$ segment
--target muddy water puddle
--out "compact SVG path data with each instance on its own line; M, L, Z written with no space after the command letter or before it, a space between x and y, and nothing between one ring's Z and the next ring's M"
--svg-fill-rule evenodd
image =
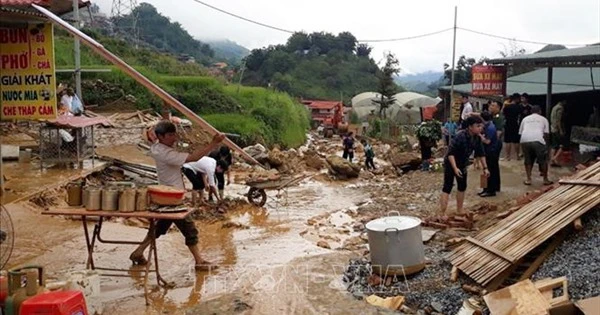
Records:
M182 313L187 309L206 300L217 298L243 287L252 276L280 268L296 259L330 252L301 237L300 232L306 228L306 221L313 216L351 206L364 197L350 189L329 186L313 181L307 180L288 189L287 204L268 204L265 209L244 205L228 213L228 220L234 225L226 225L227 221L220 221L212 223L196 222L200 235L199 247L205 259L219 264L220 268L210 273L197 273L193 271L193 260L180 233L175 228L157 241L161 274L166 280L174 282L174 288L157 287L154 275L150 275L149 283L151 290L149 306L145 306L142 286L143 278L137 267L132 266L128 258L133 246L127 245L97 244L93 255L97 266L128 269L124 277L101 277L102 296L98 299L104 304L104 314L147 314ZM15 253L11 259L10 267L32 263L44 265L50 279L60 279L70 272L84 269L87 254L81 221L40 215L40 209L27 208L23 203L9 205L15 223L16 236ZM142 240L146 233L146 229L112 221L103 223L102 237L106 239ZM244 193L248 188L240 185L228 187L228 194L235 195L237 191ZM268 191L269 197L277 199L277 191Z

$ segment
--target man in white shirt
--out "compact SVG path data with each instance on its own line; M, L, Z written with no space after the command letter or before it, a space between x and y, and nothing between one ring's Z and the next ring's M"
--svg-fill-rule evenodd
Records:
M217 196L217 201L221 202L221 199L217 193L217 187L215 179L215 173L219 167L216 160L211 157L205 156L195 162L189 162L184 164L182 169L184 174L192 184L194 190L199 192L200 200L203 201L203 190L206 189L209 194L213 194Z
M544 185L549 185L553 183L548 178L548 153L546 144L549 134L549 123L547 119L540 115L542 109L535 104L532 108L532 114L526 117L521 121L519 130L520 138L520 142L524 158L525 167L527 178L524 182L525 185L531 185L531 175L534 162L537 160L542 175L544 180Z
M461 114L461 126L463 125L462 122L464 122L473 112L473 107L471 103L469 102L467 94L462 96L463 108Z
M198 161L201 157L206 155L217 146L226 137L222 134L217 134L209 145L203 148L197 150L190 154L178 151L173 148L178 139L175 125L171 121L163 120L156 124L154 129L158 142L152 145L150 149L150 154L155 161L159 184L170 186L184 190L184 183L181 171L182 166L187 162ZM150 244L153 237L157 238L161 235L166 234L172 224L175 224L185 238L185 242L193 256L195 260L195 270L210 270L213 265L201 257L199 249L197 246L198 240L198 231L192 219L188 218L181 220L158 220L156 224L156 231L154 236L149 232L138 248L129 256L134 264L144 265L148 263L144 257L143 252Z

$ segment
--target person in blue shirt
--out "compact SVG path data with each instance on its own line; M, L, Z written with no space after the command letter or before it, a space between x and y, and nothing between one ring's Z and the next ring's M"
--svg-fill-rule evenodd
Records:
M474 153L475 159L480 161L483 167L483 174L488 177L489 174L484 156L485 156L483 145L479 135L483 130L483 120L477 115L472 115L465 119L465 124L466 128L458 132L452 139L444 160L444 179L442 191L440 198L440 210L441 214L445 214L448 206L449 197L456 179L458 193L456 194L457 209L457 213L463 213L463 208L465 195L465 191L467 187L467 167L469 164L469 157Z
M489 175L487 187L483 191L479 193L479 196L484 197L491 197L496 195L496 192L500 191L500 175L499 162L501 147L501 142L499 141L496 128L492 120L493 116L490 112L486 111L482 112L481 116L484 121L484 130L480 135L484 147L485 159L489 171Z
M448 147L450 144L450 138L452 138L456 135L456 131L458 128L457 124L449 119L448 119L445 124L444 124L442 129L444 137L445 143Z

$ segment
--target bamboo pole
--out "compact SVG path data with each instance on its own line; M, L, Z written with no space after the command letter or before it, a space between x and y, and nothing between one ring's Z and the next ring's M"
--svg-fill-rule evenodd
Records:
M179 111L190 120L214 136L220 132L209 124L195 113L188 108L157 85L141 74L132 67L106 49L99 43L79 30L73 27L59 17L48 10L38 5L32 4L32 6L46 16L56 24L63 28L74 36L80 39L85 44L101 56L117 66L123 71L160 98L168 105ZM229 139L224 138L223 143L238 153L248 162L263 166Z

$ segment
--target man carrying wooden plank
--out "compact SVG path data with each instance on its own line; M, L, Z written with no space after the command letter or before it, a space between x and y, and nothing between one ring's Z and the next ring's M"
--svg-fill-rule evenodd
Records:
M467 167L469 163L469 156L474 152L475 159L479 161L484 175L489 177L489 173L484 156L484 150L480 135L483 129L483 120L478 115L471 115L465 119L464 123L466 128L458 132L452 139L444 160L444 183L440 200L441 214L445 213L448 205L448 201L454 182L455 177L456 179L458 192L457 193L457 212L462 214L466 187L467 189Z
M181 189L185 189L181 169L185 163L197 161L202 157L208 154L222 142L225 136L219 133L215 135L212 142L207 146L197 150L190 154L176 151L173 147L178 140L178 136L175 125L166 119L156 124L154 130L159 142L152 144L150 152L156 163L159 184L170 186ZM167 233L171 225L175 224L185 238L185 242L193 256L195 260L195 270L209 270L213 265L202 258L198 246L198 231L192 219L188 218L181 220L158 220L155 236L148 234L144 240L135 251L131 253L130 258L134 264L144 265L148 263L143 255L144 250L149 246L153 238Z

